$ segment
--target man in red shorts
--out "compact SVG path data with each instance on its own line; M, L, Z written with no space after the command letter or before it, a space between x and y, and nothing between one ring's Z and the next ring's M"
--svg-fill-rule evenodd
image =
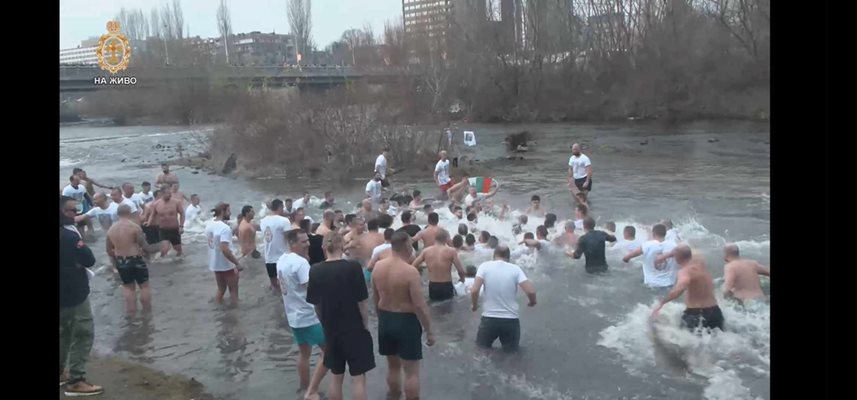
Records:
M436 165L434 173L434 178L442 193L446 195L448 190L455 184L450 177L450 163L447 157L447 151L440 151L440 159Z

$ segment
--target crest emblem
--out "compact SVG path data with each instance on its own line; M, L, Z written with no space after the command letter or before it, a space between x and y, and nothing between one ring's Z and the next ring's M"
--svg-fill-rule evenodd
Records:
M98 64L102 70L108 71L112 74L125 70L129 64L132 52L130 42L127 37L120 32L120 24L116 21L108 21L107 28L108 33L102 35L97 43L96 54Z

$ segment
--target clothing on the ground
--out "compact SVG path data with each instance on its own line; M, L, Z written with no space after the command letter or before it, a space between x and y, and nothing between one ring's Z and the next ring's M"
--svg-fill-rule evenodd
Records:
M309 280L310 266L307 260L301 256L294 253L289 253L281 256L277 263L277 275L281 285L284 304L289 326L293 328L300 328L309 326L320 323L315 313L313 306L308 303L306 299L307 295L307 288Z
M378 342L379 354L385 356L390 355L397 356L403 360L416 361L422 359L422 327L417 316L413 313L404 313L378 310Z
M492 347L493 343L499 338L503 349L506 351L513 351L518 349L520 340L520 321L516 318L495 318L483 316L478 329L476 342L478 346L486 348Z
M608 266L606 261L605 246L606 241L616 242L615 236L610 235L602 231L595 230L586 233L579 238L577 246L574 253L575 257L585 256L585 268L587 273L602 272L607 270Z
M84 299L83 301L75 305L67 307L60 306L60 322L60 350L59 371L61 375L67 367L69 371L70 385L84 379L86 370L86 366L94 339L94 323L91 308L88 299Z

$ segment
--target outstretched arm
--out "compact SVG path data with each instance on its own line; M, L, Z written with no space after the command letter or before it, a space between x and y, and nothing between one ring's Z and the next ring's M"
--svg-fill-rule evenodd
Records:
M680 274L678 278L675 286L669 294L663 299L659 303L655 308L652 313L652 318L657 317L662 307L667 303L679 297L687 288L689 284L690 280L689 276L684 274Z

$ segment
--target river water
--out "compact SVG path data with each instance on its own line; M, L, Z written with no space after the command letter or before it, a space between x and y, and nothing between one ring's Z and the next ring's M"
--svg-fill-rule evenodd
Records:
M674 328L683 307L678 301L664 308L657 336L664 345L656 347L646 318L659 295L643 287L639 263L622 264L620 252L608 251L609 272L603 276L587 276L581 263L561 256L525 256L519 262L538 290L539 304L528 309L521 295L522 351L512 355L479 352L473 343L480 316L469 311L469 300L463 298L432 309L438 344L423 351L422 396L429 399L770 399L770 313L767 306L749 312L721 300L728 331L698 336ZM571 143L580 142L593 163L594 185L591 201L599 227L607 220L616 221L619 232L627 224L638 226L638 236L659 219L670 217L695 251L704 255L718 286L722 281L722 244L737 241L743 256L770 263L770 127L747 123L700 123L673 128L645 125L625 126L549 124L527 125L471 125L479 142L474 157L482 170L488 170L503 186L497 198L517 209L525 208L532 194L540 194L543 204L563 220L573 215L565 181ZM186 258L150 265L154 311L151 317L125 318L119 281L104 269L93 278L91 300L96 324L95 353L122 357L168 372L193 376L218 397L240 399L295 399L297 350L285 321L282 300L266 291L267 277L261 264L251 266L241 274L241 304L235 310L213 304L214 282L208 268L201 224L184 235ZM64 186L73 167L82 167L95 179L108 183L153 181L159 172L159 162L177 157L176 146L196 152L212 127L105 127L78 125L60 127L60 184ZM274 179L250 180L227 178L176 166L185 194L199 193L205 208L223 200L232 204L233 215L246 203L259 210L261 201L276 196L297 198L306 189L319 198L325 190L334 190L339 208L349 211L359 199L366 181L357 179L351 184ZM523 159L507 160L501 142L505 134L529 129L535 137ZM378 367L367 375L370 399L384 399L386 364L378 355ZM515 248L510 222L481 216L478 224ZM394 187L436 192L429 172L422 179L394 183ZM102 264L107 261L101 232L93 247ZM458 223L441 210L442 224L453 229ZM527 230L534 231L539 221L532 217ZM373 315L370 322L374 337L376 322Z

